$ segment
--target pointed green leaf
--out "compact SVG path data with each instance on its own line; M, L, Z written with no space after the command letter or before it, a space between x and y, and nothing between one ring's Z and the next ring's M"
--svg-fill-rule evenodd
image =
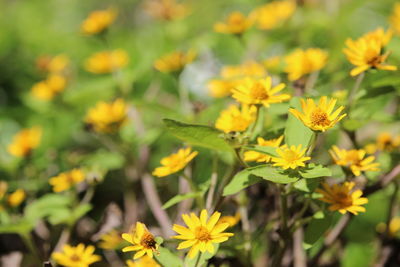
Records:
M199 192L193 192L189 193L180 195L177 195L167 201L162 207L163 209L167 209L184 200L197 197L201 195L203 193Z
M181 259L176 255L166 248L162 247L159 247L158 252L160 253L155 253L154 255L157 262L161 264L161 266L176 267L183 267L183 263Z
M299 171L300 175L304 178L311 178L328 177L332 176L332 171L327 167L321 166L323 165L318 165L311 163L312 164L308 164L306 168L302 169Z

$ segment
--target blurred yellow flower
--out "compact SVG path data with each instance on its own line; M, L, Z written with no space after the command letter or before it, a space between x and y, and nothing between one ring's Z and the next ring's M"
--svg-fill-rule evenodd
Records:
M8 204L12 207L16 207L20 205L25 199L26 198L26 194L24 190L20 189L17 189L17 190L8 196L7 200Z
M148 230L146 226L142 222L137 222L134 230L133 228L130 233L123 233L122 238L133 245L126 247L121 250L124 252L137 251L134 256L134 259L138 259L144 256L145 254L151 258L153 258L153 252L158 250L158 245L154 237Z
M249 162L253 161L260 162L270 162L271 158L271 156L267 154L262 153L255 151L246 151L244 154L244 161ZM283 139L283 135L275 139L266 140L261 137L257 137L257 145L261 146L270 147L274 147L276 148L280 146Z
M394 136L390 133L386 132L383 132L379 134L376 141L377 147L379 150L384 151L392 151L398 148L400 148L400 135Z
M76 246L64 245L62 251L63 252L56 252L52 253L52 257L56 262L58 264L62 265L66 267L89 267L92 263L100 261L101 257L98 255L93 254L95 250L94 246L90 245L86 247L81 243Z
M65 77L61 75L57 74L52 74L45 80L35 84L31 89L33 96L41 100L47 101L52 99L56 95L64 90L66 86L67 82Z
M311 157L305 156L306 148L302 149L302 145L301 144L297 146L297 147L293 145L291 146L284 145L276 149L277 154L278 153L279 157L272 157L270 161L274 162L273 166L278 166L285 170L291 168L291 169L295 169L298 167L305 167L305 163L304 162L311 159Z
M204 208L198 218L194 213L188 214L182 214L182 218L188 227L174 224L172 229L180 235L173 236L174 239L184 240L178 245L177 250L184 249L191 247L191 248L187 256L192 259L197 255L199 251L203 253L207 251L210 253L214 253L214 243L221 243L226 241L235 234L222 232L229 227L229 223L219 223L220 215L222 215L218 212L214 212L209 219L208 214Z
M229 107L221 112L219 117L216 122L215 127L220 130L226 133L233 132L243 132L255 121L256 117L257 108L254 106L242 105L241 109L236 105L230 105Z
M170 21L180 19L186 17L190 12L189 7L182 3L177 3L176 0L146 0L144 7L145 11L150 15L158 19Z
M397 35L400 35L400 3L396 3L394 6L392 14L389 18L389 20L391 27Z
M120 69L124 67L128 64L129 60L129 56L128 56L127 52L121 49L117 49L117 50L97 52L85 61L85 69L89 72L96 74L104 74L111 73Z
M154 68L159 71L164 73L177 72L181 71L186 65L190 63L194 60L196 56L196 52L193 51L195 50L189 50L188 52L176 51L163 56L155 61L154 64Z
M281 63L282 58L279 56L273 56L264 60L263 63L267 71L275 71L277 72Z
M190 147L187 148L179 149L178 152L170 155L161 159L161 167L157 167L152 173L152 175L159 177L164 177L177 172L185 168L188 163L195 157L196 157L198 153L199 152L195 151L192 152Z
M348 91L346 90L337 90L332 93L332 97L338 100L339 101L345 101L347 99L348 95Z
M107 133L112 133L118 131L122 125L126 122L128 109L127 103L122 99L117 99L111 102L107 102L101 101L97 103L95 107L91 108L87 113L85 118L85 122L88 126L93 128L96 132Z
M123 240L120 233L116 230L112 230L107 233L103 234L100 238L100 240L98 246L99 247L106 250L114 250L120 247L123 241Z
M207 85L208 88L211 96L217 98L222 98L230 95L231 94L231 90L237 83L236 81L226 80L221 80L213 79L208 82Z
M290 94L277 94L285 88L285 84L281 83L273 87L272 84L272 79L269 75L267 78L258 80L248 78L238 85L232 90L232 97L242 104L259 104L263 105L267 107L274 103L280 103L286 101L290 99Z
M73 169L69 171L61 173L49 179L49 183L53 186L53 191L56 192L61 192L67 190L83 181L85 179L85 175L83 171L80 169Z
M228 223L230 228L236 225L240 221L241 217L240 213L238 212L236 212L234 216L223 216L219 219L218 223Z
M303 113L293 108L290 108L289 111L297 118L302 121L304 125L315 131L321 131L323 132L331 128L346 116L346 114L339 115L344 108L342 105L333 112L337 99L332 99L328 100L327 96L322 96L319 100L318 104L314 103L314 100L308 98L306 101L301 98L301 104Z
M40 70L47 72L56 74L57 73L62 73L68 68L70 61L69 57L63 54L62 54L52 57L47 55L38 57L36 61L36 67Z
M383 28L380 27L375 30L367 33L362 36L361 38L364 38L368 40L373 40L381 44L382 47L385 47L390 41L393 35L393 31L390 29L389 29L385 32Z
M295 1L287 0L285 1L273 1L263 5L263 6L257 8L251 13L250 17L254 20L257 27L262 30L270 30L275 28L281 24L282 22L286 20L292 16L296 9L296 5Z
M356 190L353 192L351 192L356 183L353 182L345 182L341 185L335 184L330 186L326 183L322 183L324 189L316 189L316 193L320 193L324 196L319 199L332 205L329 206L329 210L334 211L338 210L342 214L349 212L355 215L358 215L358 212L364 212L367 210L360 205L368 204L368 199L360 196L362 195L362 190Z
M33 149L37 148L39 146L41 139L42 134L42 130L41 128L36 126L31 128L24 129L17 133L13 138L13 140L11 144L9 144L8 148L8 152L14 156L19 157L25 157L29 155Z
M126 261L127 267L161 267L155 260L151 258L146 255L145 255L139 259L134 261L132 260L128 260Z
M222 78L226 79L239 78L249 77L256 78L261 78L267 75L267 73L265 67L261 64L257 62L252 60L248 60L241 64L237 65L230 65L224 66L221 70L220 74Z
M395 237L400 231L400 217L395 217L391 219L389 223L389 230L388 232L391 237ZM381 233L387 232L386 231L387 227L386 223L379 223L376 227L377 231Z
M346 41L346 46L343 50L349 62L355 66L350 73L351 76L355 76L371 68L379 69L384 70L393 71L398 70L396 66L384 64L390 53L388 52L383 54L383 44L385 40L381 35L380 40L376 38L376 34L374 38L360 38L356 40L348 39Z
M109 25L113 23L116 17L117 13L115 9L110 8L106 10L99 10L91 12L87 18L85 19L81 25L81 31L85 34L89 35L93 35L99 33L100 33L107 29Z
M284 58L286 64L285 71L288 75L289 80L294 81L299 79L303 76L307 74L321 70L325 66L327 62L328 54L324 50L317 48L310 48L305 50L297 49Z
M355 176L360 176L362 171L379 171L379 163L373 163L376 157L372 156L365 157L366 151L362 149L357 150L353 149L349 150L341 149L334 145L329 151L329 152L336 164L342 166L349 167L352 172Z
M218 22L214 24L214 31L219 33L230 34L235 34L239 35L243 33L247 30L252 26L252 23L250 19L249 19L244 15L240 12L236 11L237 12L232 12L228 17L225 22Z

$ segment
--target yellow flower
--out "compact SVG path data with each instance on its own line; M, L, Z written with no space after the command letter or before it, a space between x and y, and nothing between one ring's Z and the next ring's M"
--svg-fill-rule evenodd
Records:
M393 71L397 70L396 66L384 64L386 60L389 55L389 51L382 55L383 49L383 45L384 39L378 40L375 38L364 38L366 37L355 40L349 39L346 40L346 46L343 50L349 62L355 66L350 73L351 76L355 76L371 68Z
M395 217L391 219L389 223L389 230L388 232L391 237L395 237L400 230L400 217ZM382 233L386 232L387 225L384 223L379 223L376 228L378 232Z
M85 69L89 72L96 74L104 74L111 73L126 66L129 61L129 57L126 51L121 49L117 49L117 50L97 52L85 61Z
M344 108L342 105L333 112L337 99L331 99L328 102L328 99L325 95L319 99L317 106L312 99L308 99L305 101L301 98L301 104L303 113L295 109L291 108L289 110L295 117L302 121L304 125L315 131L320 131L324 132L332 127L346 116L346 114L339 115Z
M95 247L90 245L86 247L81 243L76 246L64 245L62 252L53 252L52 257L57 263L66 267L87 267L93 263L101 260L100 256L93 254L95 250Z
M285 84L281 83L273 87L272 86L272 79L269 75L268 77L264 79L256 80L248 78L246 79L232 90L232 97L238 101L243 104L261 104L267 107L274 103L280 103L286 101L290 99L290 95L286 94L276 94L285 88Z
M190 12L188 6L180 3L178 3L174 0L147 0L144 7L146 12L150 15L158 19L170 21L180 19L186 17Z
M63 54L58 55L53 57L49 56L41 56L37 58L36 63L36 67L40 70L55 74L64 72L67 69L70 62L69 57Z
M295 169L298 167L305 167L305 163L304 162L311 159L310 157L306 156L305 157L306 148L302 149L302 145L301 144L297 146L297 147L293 145L291 146L284 145L276 149L277 154L278 153L279 157L272 157L270 161L274 162L273 166L278 166L285 170L291 168L291 169Z
M67 82L65 77L61 75L57 74L52 74L45 80L35 84L31 89L33 96L41 100L47 101L52 99L56 95L64 90L66 86Z
M338 99L338 101L345 101L347 99L348 95L348 91L346 90L337 90L333 92L332 95L333 98Z
M271 156L267 154L265 154L255 151L246 151L244 154L244 161L251 162L251 161L262 162L270 162L271 158ZM283 139L283 135L275 139L265 140L261 137L257 137L257 142L259 146L274 147L279 147Z
M194 258L199 252L203 253L207 251L213 253L214 251L214 247L213 243L221 243L227 241L234 233L224 233L223 231L229 227L229 223L219 223L220 213L218 212L214 212L209 219L208 214L204 208L198 218L194 213L188 214L182 214L183 219L188 228L174 223L173 230L180 235L173 236L173 238L183 240L177 247L178 250L191 247L191 248L188 254L189 258Z
M357 150L355 149L350 150L340 149L336 146L333 146L329 151L329 152L336 164L342 166L349 167L352 172L355 176L360 176L362 171L379 171L379 163L373 163L376 157L372 156L365 157L366 151L362 149Z
M234 226L240 221L241 217L240 213L239 212L235 212L237 213L233 216L223 216L219 219L218 223L228 223L230 228Z
M254 121L255 123L257 108L254 106L242 105L241 110L235 105L231 105L226 109L221 112L219 117L216 122L215 127L220 130L226 133L233 132L242 132L246 130Z
M41 128L39 127L31 127L33 128L24 129L19 132L13 137L13 141L12 142L8 147L8 152L14 156L19 157L25 157L29 155L33 149L34 149L39 146L41 140L42 132Z
M222 98L230 95L231 93L231 89L235 86L236 82L235 81L225 80L219 80L213 79L208 82L207 86L211 95L212 96L216 98Z
M366 210L362 205L368 203L368 199L360 196L363 194L361 190L356 190L353 192L351 192L356 183L352 182L345 182L341 185L335 184L332 186L330 186L326 183L322 183L324 189L316 189L316 192L320 193L324 196L320 200L330 204L329 210L334 211L338 210L342 214L349 212L356 215L360 212L365 212Z
M246 18L247 17L240 12L236 11L237 12L232 12L228 17L225 22L219 22L215 24L214 25L214 31L219 33L232 34L241 34L243 33L251 27L252 23L250 19Z
M294 81L299 79L303 76L307 74L321 70L325 66L327 61L328 55L324 50L317 48L310 48L305 50L297 49L287 56L285 58L286 66L284 71L289 74L288 75L289 80Z
M181 51L176 51L163 56L155 61L154 64L154 68L159 71L164 73L177 72L181 71L186 65L190 63L195 59L196 55L196 53L192 50L190 50L186 53L185 53Z
M152 174L155 176L160 177L164 177L177 172L185 168L188 163L195 157L196 157L198 153L199 152L195 151L192 152L190 147L182 149L179 149L178 152L170 155L161 159L161 167L157 167L153 172Z
M100 243L99 241L98 247L99 247L106 250L114 250L116 249L122 244L123 240L121 237L120 233L116 230L111 230L110 232L103 234L100 238Z
M123 99L117 99L112 102L107 102L101 101L97 103L95 107L89 109L85 118L85 123L89 125L89 127L93 127L96 132L107 133L112 133L118 131L122 125L126 122L127 118L128 107Z
M24 190L20 189L17 189L16 191L9 195L7 201L10 206L15 207L19 206L25 199L26 198L26 194Z
M155 260L151 258L146 255L145 255L139 259L135 261L131 260L126 261L127 267L161 267Z
M395 150L395 149L400 147L400 135L395 136L395 137L391 134L387 132L383 132L379 134L376 141L377 143L377 148L382 151L390 151L388 152Z
M49 179L49 183L53 186L53 191L56 192L61 192L67 190L83 181L85 179L85 175L83 171L79 169L73 169L73 170L66 172L61 173L58 175Z
M267 75L267 73L264 66L261 64L257 62L252 60L248 60L241 64L237 65L228 65L223 67L220 74L222 78L227 79L237 78L250 77L257 78L261 78Z
M107 29L109 25L113 23L117 15L116 10L109 8L111 9L104 10L100 10L91 12L88 17L84 20L81 26L81 30L84 34L91 35L96 34L102 32Z
M149 232L147 228L143 223L137 222L135 228L129 233L123 233L122 238L132 244L134 246L129 246L122 249L123 252L137 251L134 256L134 260L140 258L146 254L151 258L153 258L153 251L157 251L158 245L155 240L154 236Z
M295 11L296 7L295 1L286 0L288 1L273 1L255 9L251 14L250 17L255 21L256 25L259 29L266 30L270 30L275 28L281 24L284 21L291 17Z
M382 47L386 46L390 41L393 35L393 31L390 29L389 29L385 32L383 28L380 27L375 30L367 33L362 36L361 38L364 38L368 40L373 40L381 44Z
M394 7L392 15L390 16L389 20L391 27L398 36L400 33L400 3L396 3Z

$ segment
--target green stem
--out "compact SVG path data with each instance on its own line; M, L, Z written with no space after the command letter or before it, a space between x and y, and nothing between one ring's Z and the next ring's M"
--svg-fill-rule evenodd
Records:
M317 143L318 133L319 132L313 132L313 134L310 140L310 145L309 143L308 149L306 154L308 155L306 156L311 156L312 153L315 148Z
M281 265L284 254L289 244L290 232L288 229L288 218L287 199L287 195L283 186L281 184L279 187L280 212L281 214L281 224L280 235L281 233L280 245L278 249L277 253L272 263L272 267L280 267Z
M182 177L187 181L190 187L192 193L199 193L199 191L196 185L191 178L184 173L184 170L182 173ZM204 208L204 199L199 195L197 196L196 197L196 201L199 208L202 209Z
M241 165L246 168L249 167L246 162L244 162L240 154L240 150L241 150L240 148L236 148L234 149L235 153L237 159L240 164Z
M200 262L200 259L202 254L200 251L197 256L196 261L194 267L201 267L199 266L198 266Z
M357 91L358 91L363 80L365 76L365 74L364 72L359 75L358 76L354 85L350 93L348 100L348 115L347 115L350 119L350 115L351 111L355 104L356 97Z
M256 105L256 117L254 122L249 133L250 137L250 139L252 139L256 136L254 136L255 132L258 122L260 115L260 111L261 107L260 105Z
M20 235L24 241L24 242L32 254L35 262L40 265L37 266L41 266L42 264L42 262L39 254L34 243L33 242L29 233L24 233Z

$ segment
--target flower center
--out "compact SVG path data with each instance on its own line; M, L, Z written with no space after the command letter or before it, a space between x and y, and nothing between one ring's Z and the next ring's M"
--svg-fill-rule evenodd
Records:
M344 207L348 207L352 205L353 204L352 199L350 195L343 192L338 192L336 196L336 201L342 205Z
M377 67L380 63L381 64L383 60L382 61L382 57L381 55L378 55L374 56L368 59L367 61L368 65L369 65L373 67Z
M154 239L153 235L152 235L149 233L144 233L143 238L142 236L141 242L140 244L147 249L156 249L156 241Z
M326 112L325 112L320 109L315 109L311 114L311 122L313 125L328 126L329 126L330 122L330 121Z
M78 254L73 254L70 258L71 261L75 262L79 262L81 260L80 256L76 255Z
M259 100L264 100L268 99L269 95L267 93L263 85L256 83L251 89L251 94L252 98Z
M211 236L209 232L205 227L201 226L200 226L196 228L195 233L196 239L200 241L206 242L211 240Z
M295 151L289 150L287 151L286 151L284 155L285 155L285 160L288 162L293 162L297 160L299 159L297 158L299 158L297 153Z

